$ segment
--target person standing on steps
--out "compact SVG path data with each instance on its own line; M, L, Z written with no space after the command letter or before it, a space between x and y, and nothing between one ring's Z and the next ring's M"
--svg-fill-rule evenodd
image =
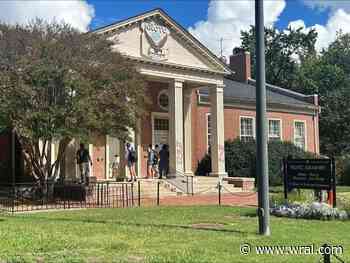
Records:
M155 147L154 151L153 164L153 177L158 178L159 176L159 155L160 149L158 144L156 144Z
M86 184L88 183L88 179L90 175L90 168L89 163L90 163L92 167L92 161L88 150L86 149L84 144L82 143L81 142L80 147L76 154L77 163L79 167L80 173L80 178L81 176L80 183L82 184Z
M125 158L127 166L129 170L130 176L129 182L132 182L137 180L136 176L135 165L137 161L137 157L136 152L133 146L129 143L127 143L126 146L126 153Z
M152 179L154 176L154 168L155 152L152 147L152 144L149 144L147 152L147 179Z
M169 164L169 154L168 145L164 144L163 145L161 150L159 153L159 179L163 179L162 178L167 176Z

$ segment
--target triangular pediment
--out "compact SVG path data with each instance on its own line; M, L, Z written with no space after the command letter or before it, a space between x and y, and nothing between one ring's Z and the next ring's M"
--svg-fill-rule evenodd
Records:
M111 40L115 41L114 48L123 55L136 60L150 62L160 63L169 66L179 66L197 70L210 71L223 74L230 74L230 69L225 64L194 37L185 29L171 18L161 9L156 9L125 20L117 22L108 26L95 30L92 32L106 34Z

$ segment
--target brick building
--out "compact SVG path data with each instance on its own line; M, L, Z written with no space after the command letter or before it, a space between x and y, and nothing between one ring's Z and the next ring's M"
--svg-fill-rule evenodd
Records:
M206 153L210 143L211 147L213 176L226 176L225 165L224 140L240 137L243 141L255 138L255 81L251 79L250 66L250 54L240 49L234 49L227 65L217 57L187 31L160 9L156 9L93 31L92 33L104 34L116 42L113 48L134 62L141 74L145 75L148 84L147 93L152 102L143 118L138 121L138 129L131 131L138 156L137 173L142 176L146 176L146 167L147 145L167 143L170 147L170 173L174 175L193 175L198 163ZM283 140L290 141L307 151L319 153L319 135L318 131L319 109L317 95L307 96L271 85L266 85L269 128L268 135L270 140ZM89 148L93 161L92 175L101 180L109 179L111 175L110 165L116 153L123 157L124 145L112 136L99 135L92 138ZM62 173L69 178L78 178L78 172L74 157L78 144L76 140L70 144ZM51 151L55 155L56 145L52 144Z

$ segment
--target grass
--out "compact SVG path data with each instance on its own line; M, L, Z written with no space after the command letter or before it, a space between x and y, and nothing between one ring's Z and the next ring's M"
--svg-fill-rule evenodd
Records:
M318 262L321 256L287 256L255 255L255 253L246 256L240 255L240 244L247 243L254 245L305 245L314 244L318 246L327 243L342 245L344 249L343 258L345 262L350 262L350 241L349 237L350 229L350 222L301 220L271 217L272 237L264 237L257 235L257 219L254 214L256 209L208 206L198 207L174 207L115 209L98 209L71 211L51 212L0 217L0 262L90 262L117 262L188 263L272 262ZM203 224L213 225L211 229L207 229Z

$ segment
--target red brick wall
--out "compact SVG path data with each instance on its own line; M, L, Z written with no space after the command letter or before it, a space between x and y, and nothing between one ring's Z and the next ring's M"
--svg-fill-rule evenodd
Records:
M192 98L192 164L193 172L195 172L198 163L205 154L207 150L206 141L207 131L206 114L211 112L209 106L198 105L197 98L197 91L193 89ZM147 166L147 146L152 143L152 133L151 112L165 112L158 105L157 97L160 91L168 88L168 83L150 82L148 84L147 95L150 99L151 102L146 111L145 115L142 120L141 127L141 136L142 152L140 160L141 162L141 166L142 176L146 176ZM315 146L315 133L313 117L310 115L305 115L277 112L268 112L268 118L276 118L282 120L282 136L283 140L293 141L293 120L305 120L307 128L307 150L313 152L317 152L317 146ZM225 140L239 137L240 133L239 124L240 126L240 116L251 116L255 117L255 111L224 107L224 126ZM318 138L318 134L316 134L316 138Z
M314 152L318 152L318 130L316 126L316 138L315 135L314 117L310 115L295 114L279 112L268 112L268 118L272 118L281 119L282 123L282 139L286 141L293 141L294 132L293 127L294 120L306 121L306 135L307 151ZM209 106L198 105L196 101L193 101L194 103L192 119L193 127L193 158L192 163L193 167L193 171L195 171L197 164L204 156L207 150L207 141L206 143L207 129L206 114L211 112ZM255 117L255 111L224 107L224 126L225 140L240 137L240 116L250 116ZM316 117L316 123L318 123L318 117Z
M158 104L158 94L163 90L168 88L168 83L152 82L148 82L148 86L146 92L147 95L150 101L150 103L147 108L144 116L141 122L141 155L139 160L141 163L141 176L144 177L147 175L147 151L148 145L152 143L152 121L151 112L166 112L160 108Z

